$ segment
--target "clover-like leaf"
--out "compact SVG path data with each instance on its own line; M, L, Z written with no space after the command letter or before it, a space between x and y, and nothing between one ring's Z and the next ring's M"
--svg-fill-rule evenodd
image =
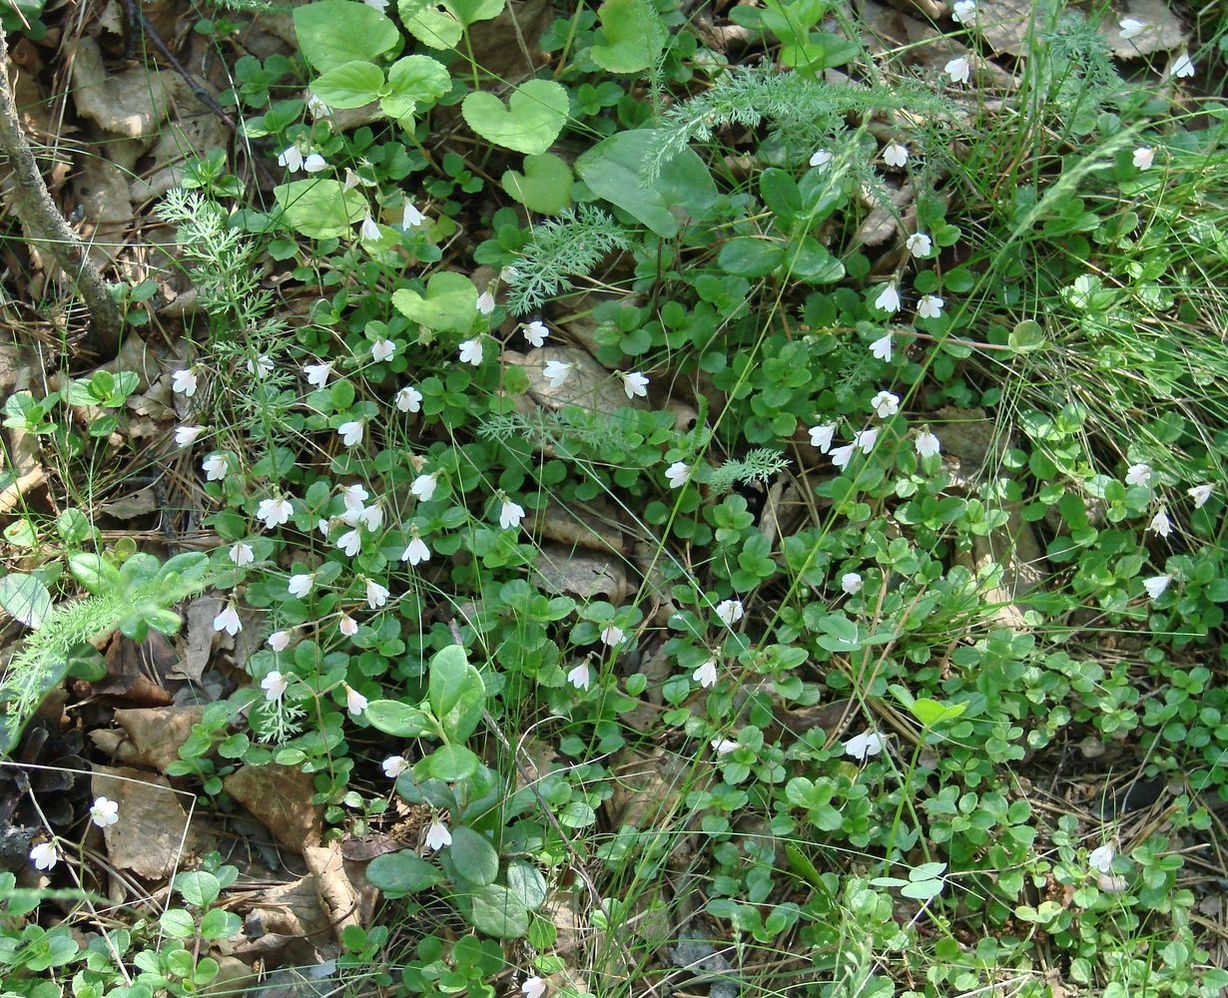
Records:
M462 113L466 122L475 133L495 144L529 155L538 155L545 152L554 142L566 122L569 105L566 89L555 81L532 79L516 88L512 93L507 105L495 95L487 92L475 92L468 95L462 103Z
M501 180L504 190L514 199L530 210L544 214L556 214L571 204L571 194L574 183L570 167L563 159L549 152L535 156L526 156L523 163L524 173L509 170L504 173Z

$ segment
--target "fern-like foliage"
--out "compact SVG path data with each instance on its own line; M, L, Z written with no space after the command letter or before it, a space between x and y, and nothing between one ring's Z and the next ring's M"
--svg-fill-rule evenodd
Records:
M642 441L642 436L631 422L624 429L619 420L609 415L568 405L559 411L540 409L528 415L516 411L492 414L482 418L477 430L481 438L503 442L515 439L527 440L537 449L551 448L562 457L579 457L584 454L600 455L606 458L634 451Z
M545 222L537 227L530 242L505 274L508 285L508 308L514 315L521 316L531 313L561 292L572 289L574 278L588 275L610 253L627 245L627 234L609 215L594 206L582 204L577 209Z
M866 85L834 85L792 72L782 73L769 66L738 68L714 84L712 88L670 108L661 117L660 132L665 138L644 163L646 180L655 180L663 166L693 142L709 142L716 130L733 124L753 129L766 121L787 129L804 129L813 133L838 133L844 130L843 119L847 114L905 109L919 116L941 117L955 110L951 102L920 84L894 83L891 87Z
M713 495L722 495L729 492L735 484L749 485L754 483L765 484L782 471L787 468L790 462L781 452L760 448L749 451L743 458L728 460L712 472L707 483Z

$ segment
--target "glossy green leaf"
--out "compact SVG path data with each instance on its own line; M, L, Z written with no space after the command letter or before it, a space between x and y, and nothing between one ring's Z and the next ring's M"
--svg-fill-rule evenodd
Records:
M532 79L513 90L506 106L499 97L487 92L472 92L462 102L462 114L470 128L481 137L500 146L530 155L543 154L554 142L566 122L569 105L566 89L560 84L552 80Z

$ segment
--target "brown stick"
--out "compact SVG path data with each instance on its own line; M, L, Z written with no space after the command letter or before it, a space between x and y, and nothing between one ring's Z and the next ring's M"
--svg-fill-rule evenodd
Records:
M117 348L123 320L118 305L112 297L108 285L89 259L83 244L64 218L51 198L34 155L22 130L14 96L8 77L8 51L5 30L0 26L0 151L12 164L16 182L15 195L16 214L31 235L46 247L61 269L73 282L89 311L93 335L100 350L113 351Z

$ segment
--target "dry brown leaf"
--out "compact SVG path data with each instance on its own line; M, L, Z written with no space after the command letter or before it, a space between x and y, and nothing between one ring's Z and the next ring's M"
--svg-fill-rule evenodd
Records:
M132 203L141 204L159 198L182 181L184 164L191 158L201 156L213 148L225 145L228 135L226 127L216 115L206 112L190 115L182 115L175 121L164 126L148 153L153 162L151 168L144 175L131 180L129 187L129 197Z
M98 508L101 512L118 519L125 520L152 513L160 508L162 504L157 489L151 485L108 502L101 503Z
M338 940L345 927L352 925L359 926L364 922L364 908L368 912L375 899L376 890L367 885L370 904L364 904L363 893L356 887L347 872L345 859L340 843L335 842L329 847L306 847L303 855L308 868L314 876L319 899L330 920Z
M541 63L545 61L540 50L540 36L554 17L553 6L549 0L510 0L497 18L474 23L469 29L474 61L486 71L508 84L516 83L534 74Z
M171 99L185 93L191 97L191 91L172 73L154 72L142 66L111 74L104 64L99 46L90 36L81 36L72 52L72 96L80 115L92 121L105 131L115 135L137 138L153 134L167 116Z
M554 345L530 351L520 359L513 357L512 361L520 364L528 378L530 395L541 405L556 409L569 405L604 415L612 415L625 406L644 408L648 405L643 398L627 399L620 376L607 370L582 348L568 345ZM552 359L573 365L568 378L559 388L552 389L542 373L545 364Z
M215 636L212 621L222 608L222 602L218 597L206 596L194 600L187 608L185 615L185 628L186 640L182 643L183 655L172 675L199 683L203 673L210 663Z
M1029 0L978 0L974 27L994 51L1019 56L1027 53L1026 42L1033 29L1033 25L1039 8Z
M216 838L199 817L190 821L178 795L164 777L131 768L111 768L95 764L93 768L92 793L96 796L106 796L118 804L118 821L103 830L109 859L115 866L132 871L146 879L163 879L215 846Z
M1182 22L1163 0L1128 0L1123 9L1106 15L1102 23L1102 31L1115 56L1123 59L1138 58L1163 51L1170 51L1184 46L1188 40L1187 32ZM1128 40L1122 37L1119 22L1123 17L1130 17L1145 23L1146 29Z
M628 589L627 575L624 568L607 557L578 552L555 544L543 544L534 566L538 582L546 592L557 595L574 595L586 600L602 597L616 605L620 604Z
M271 764L260 766L244 766L223 780L225 790L265 825L278 841L293 851L301 853L304 847L318 845L321 839L323 808L312 803L314 787L312 776L292 767Z
M160 707L116 710L114 715L116 721L127 735L128 741L142 763L162 771L172 762L177 761L179 748L189 737L192 726L200 721L204 713L203 708L190 706Z

